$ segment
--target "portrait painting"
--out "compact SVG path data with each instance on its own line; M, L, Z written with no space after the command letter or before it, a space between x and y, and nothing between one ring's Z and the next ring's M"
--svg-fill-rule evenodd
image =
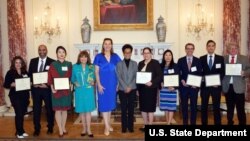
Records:
M153 0L94 0L94 30L153 30Z

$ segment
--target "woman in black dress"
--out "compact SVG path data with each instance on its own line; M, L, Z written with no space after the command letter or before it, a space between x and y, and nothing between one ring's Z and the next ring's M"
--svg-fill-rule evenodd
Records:
M160 83L163 76L162 71L160 65L158 61L154 59L152 59L152 51L149 47L145 47L143 50L143 54L144 60L140 61L138 65L138 71L141 72L151 72L152 74L152 80L144 84L138 84L139 98L139 105L142 116L144 121L144 125L150 125L153 123L154 113L156 111L157 95L158 87ZM140 128L140 130L144 131L144 128Z
M17 138L23 138L29 135L24 131L23 124L24 120L24 116L27 111L27 110L29 103L29 90L17 91L16 92L15 85L15 79L20 78L28 77L28 74L26 69L26 65L24 61L21 56L17 56L12 59L10 69L7 73L5 77L4 86L5 88L9 89L9 94L10 100L15 112L15 120L16 134Z

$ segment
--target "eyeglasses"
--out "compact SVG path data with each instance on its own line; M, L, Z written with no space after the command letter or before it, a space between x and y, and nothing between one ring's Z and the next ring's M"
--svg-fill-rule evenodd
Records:
M194 50L194 48L186 48L186 50Z

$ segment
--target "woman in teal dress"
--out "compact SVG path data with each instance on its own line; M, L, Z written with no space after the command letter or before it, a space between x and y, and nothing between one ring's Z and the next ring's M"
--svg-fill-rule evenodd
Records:
M56 50L57 58L58 60L51 63L48 73L48 83L51 87L52 91L52 107L55 112L55 117L57 124L59 128L59 137L62 137L67 134L66 128L65 128L67 117L67 110L71 109L72 105L72 95L70 91L70 89L62 90L55 90L54 85L54 78L69 78L69 80L70 80L72 72L72 63L65 60L66 56L66 50L64 47L60 46L58 46Z
M94 90L95 78L95 74L94 76L95 71L94 67L91 63L90 57L87 51L81 51L78 56L77 63L73 65L71 82L75 85L75 111L80 114L81 119L83 127L83 132L82 130L81 136L85 136L87 132L89 137L93 137L90 126L91 124L91 112L95 110L96 108Z

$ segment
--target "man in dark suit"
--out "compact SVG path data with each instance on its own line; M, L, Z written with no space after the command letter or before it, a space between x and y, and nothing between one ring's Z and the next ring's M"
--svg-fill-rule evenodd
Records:
M31 88L33 103L33 118L34 128L35 130L33 134L35 136L39 136L41 127L40 120L41 120L42 102L44 101L46 111L47 123L48 123L47 126L48 127L47 134L51 134L53 133L54 119L54 113L52 109L51 92L51 91L50 87L46 84L35 84L37 85L32 85L32 90ZM54 60L48 57L47 56L47 47L44 45L40 45L38 48L39 57L38 57L31 59L29 67L29 74L31 78L33 73L48 71L50 65Z
M209 98L211 94L213 107L214 120L214 124L217 125L221 125L220 103L221 97L222 87L218 85L212 86L208 86L207 88L205 81L205 76L210 75L219 75L221 81L223 80L224 74L225 69L224 60L223 56L222 56L215 54L216 43L212 40L208 40L206 46L207 52L209 52L205 55L200 57L200 59L202 66L204 81L202 82L201 91L201 103L202 125L207 125L208 123L208 108Z
M193 53L195 48L194 44L190 43L187 43L185 46L186 56L183 57L178 60L178 66L180 69L180 82L181 80L180 87L180 92L181 106L183 117L183 123L184 125L188 125L188 100L190 97L190 102L191 116L190 121L191 125L196 125L197 104L197 100L198 96L199 88L194 86L190 86L186 84L187 80L187 78L189 74L196 75L200 76L202 72L202 69L200 61L197 57L193 56Z
M241 75L237 75L233 76L229 75L225 75L224 79L223 80L222 87L223 91L225 94L227 109L227 115L228 125L233 125L234 123L233 119L235 106L236 107L237 115L239 123L239 125L246 125L245 101L246 82L246 78L250 76L250 66L248 58L245 56L238 54L238 50L239 48L238 44L232 43L231 43L227 46L227 50L229 55L225 56L224 59L225 64L241 64L242 68Z

